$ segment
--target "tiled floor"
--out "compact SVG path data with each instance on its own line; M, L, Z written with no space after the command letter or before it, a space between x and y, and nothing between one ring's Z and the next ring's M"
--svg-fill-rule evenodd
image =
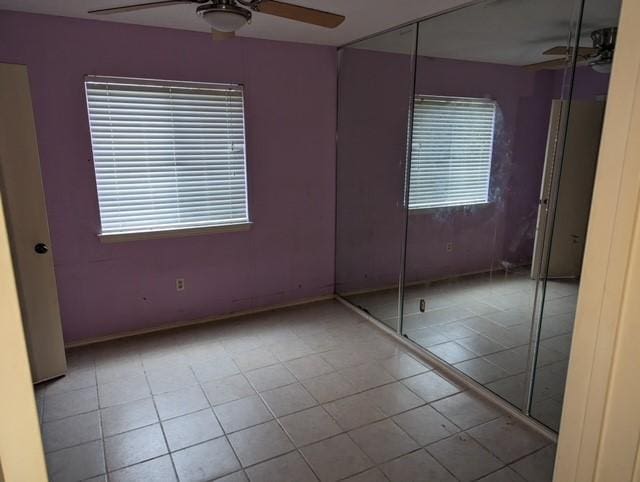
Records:
M503 273L453 279L428 285L416 285L405 288L403 331L409 338L515 405L522 408L526 390L525 376L529 355L529 345L535 285L526 271L507 275ZM541 330L541 343L537 364L537 373L534 389L532 415L557 432L559 422L577 297L578 283L572 280L562 281L548 281ZM397 290L388 290L347 297L353 302L390 326L397 326ZM419 309L419 299L425 299L427 308L423 314Z
M546 439L450 381L410 355L404 347L337 302L328 301L238 319L121 340L69 351L69 375L36 389L51 481L256 481L291 482L348 480L353 481L550 481L555 447Z

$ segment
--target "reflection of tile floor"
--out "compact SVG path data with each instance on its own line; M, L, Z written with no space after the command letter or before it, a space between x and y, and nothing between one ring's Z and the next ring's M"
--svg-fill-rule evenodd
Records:
M506 276L502 273L493 277L479 276L455 279L430 285L415 285L405 289L405 297L403 331L409 338L517 406L522 407L526 388L525 372L527 367L532 310L535 284L525 273ZM535 387L532 410L532 415L553 429L558 430L576 304L578 285L576 281L548 281ZM397 317L390 315L397 306L397 289L352 296L348 299L392 327L397 326ZM418 310L421 297L426 300L427 310L423 314Z
M357 481L551 480L555 448L549 441L415 359L404 347L337 302L322 302L284 310L105 343L69 351L69 374L60 380L38 386L36 392L49 471L52 481L194 481Z

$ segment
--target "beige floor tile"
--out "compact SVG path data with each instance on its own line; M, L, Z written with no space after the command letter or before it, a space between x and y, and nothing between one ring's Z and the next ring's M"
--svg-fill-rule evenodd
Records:
M363 471L371 467L372 463L362 450L346 435L342 434L306 447L301 450L315 472L323 482L335 481Z
M386 359L380 360L380 363L384 369L397 379L407 378L430 370L432 369L423 363L406 354L401 354Z
M108 383L102 385L98 385L98 395L101 408L104 408L145 398L148 398L151 394L145 375L137 375L132 377L124 378Z
M343 480L346 482L388 482L388 479L381 470L377 468L374 468L348 478Z
M336 372L332 372L324 375L302 381L303 385L319 403L324 403L353 394L357 391L344 376Z
M200 411L162 422L164 432L170 451L175 451L213 439L223 435L223 431L211 409L206 409Z
M294 359L300 358L314 353L314 349L309 346L301 340L295 341L288 341L275 344L270 346L269 348L272 352L281 362L285 362Z
M396 382L367 391L362 395L370 397L373 402L385 415L390 416L415 408L425 403L421 398L416 395L410 390L400 383Z
M209 407L209 403L205 395L200 387L196 385L180 389L176 391L159 394L153 397L160 417L163 420L183 415Z
M292 452L287 454L251 467L247 471L251 482L314 482L318 480L298 452Z
M147 371L147 377L151 390L154 395L174 391L199 384L190 366L184 366L180 366L168 368L167 367L150 370Z
M315 406L318 403L300 383L293 384L267 391L261 394L265 402L275 415L279 417Z
M240 371L237 365L230 356L225 356L194 363L191 366L196 377L201 383L226 378L239 373Z
M459 431L457 427L447 419L430 406L423 406L393 417L394 422L396 423L415 440L421 445L424 446L446 438Z
M101 410L102 426L104 437L108 437L114 435L131 430L154 424L158 422L158 418L152 398L147 398L140 400L126 403L106 408Z
M293 445L285 433L276 421L272 421L233 433L228 436L229 441L233 448L243 467L246 467L285 453L294 449Z
M87 413L73 416L51 422L42 424L42 436L45 452L50 452L101 439L100 416L98 411L95 411Z
M499 470L479 479L478 478L478 482L527 482L509 467L505 467ZM551 479L548 479L540 482L551 482Z
M451 437L435 443L426 447L427 451L460 480L464 482L476 479L495 471L503 466L504 464L478 443L470 436L462 432Z
M112 471L158 457L168 452L163 434L159 424L155 424L150 426L123 433L105 439L105 450L106 462L108 470Z
M501 460L506 463L510 463L535 451L549 444L548 440L538 433L528 428L510 416L505 416L476 427L468 431L471 436L487 448Z
M244 471L238 471L223 477L215 479L215 482L248 482L249 480L245 474Z
M260 348L253 350L234 355L233 358L237 366L243 371L248 371L272 365L279 363L279 361L270 351L265 348Z
M50 482L68 482L86 479L106 473L102 440L99 440L49 453L46 457L47 466Z
M170 482L177 482L177 479L170 456L165 454L164 456L118 470L109 474L109 480L112 482L137 482L144 481L151 482L155 481Z
M346 368L339 371L340 374L346 378L357 391L362 391L395 381L394 377L383 368L379 363L372 362L365 364Z
M45 383L46 392L51 395L84 388L91 387L96 385L96 376L94 367L87 369L70 371L64 376Z
M424 450L418 450L382 465L382 469L391 482L456 482L457 479L429 454Z
M419 448L419 445L397 425L391 420L387 419L382 421L371 424L349 432L351 439L368 455L370 459L379 464L410 452Z
M243 375L239 374L222 379L205 382L202 386L211 405L215 406L252 395L256 393L255 391Z
M460 392L461 388L448 381L441 376L432 371L402 380L402 383L428 403L438 399Z
M214 408L214 411L226 433L230 433L271 420L273 417L258 395L254 395L249 397L219 405Z
M465 391L452 396L445 398L433 403L430 405L444 415L458 426L465 430L502 416L503 412L493 405L488 403L469 391Z
M385 414L367 394L363 393L354 395L325 404L324 407L344 430L350 430L385 418Z
M293 375L283 364L278 364L246 372L246 376L249 381L258 392L269 390L291 384L297 381Z
M320 355L310 355L305 357L292 360L286 362L285 365L294 376L299 380L303 380L319 376L334 371L333 367L326 362Z
M126 359L106 360L96 365L96 373L97 383L102 385L103 384L110 383L125 378L129 378L133 376L144 376L144 368L140 359L135 358L133 359L128 358Z
M221 437L210 441L175 452L171 454L180 482L204 482L218 478L237 471L241 468L239 463L231 447L225 437Z
M350 347L345 347L332 350L321 354L322 358L335 369L338 370L367 363L372 361L370 357L366 354L355 350Z
M98 408L98 398L95 386L81 389L49 395L45 393L44 402L44 411L43 418L45 422L61 419L67 417L97 410Z
M552 480L556 453L556 445L550 445L537 451L512 464L511 467L514 470L526 480L532 482L546 482Z
M315 407L279 419L279 421L297 446L303 446L339 434L342 430L328 413L321 407Z

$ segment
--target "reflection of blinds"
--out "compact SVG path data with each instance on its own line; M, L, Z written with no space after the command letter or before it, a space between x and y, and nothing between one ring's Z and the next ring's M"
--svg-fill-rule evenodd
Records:
M409 208L415 209L487 203L490 176L496 106L494 101L481 99L421 96L415 96L410 179Z
M158 231L248 223L246 180L243 93L241 85L229 85L176 83L133 79L87 77L86 88L93 153L103 234Z

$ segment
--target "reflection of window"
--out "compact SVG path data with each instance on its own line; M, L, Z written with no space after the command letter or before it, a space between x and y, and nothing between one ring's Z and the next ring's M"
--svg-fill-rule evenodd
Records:
M415 98L414 110L410 180L409 209L417 209L487 203L488 199L496 105L494 101L483 99L427 96L419 95Z
M102 230L103 235L165 231L248 224L245 153L243 91L241 86L109 78L87 77L86 90Z

